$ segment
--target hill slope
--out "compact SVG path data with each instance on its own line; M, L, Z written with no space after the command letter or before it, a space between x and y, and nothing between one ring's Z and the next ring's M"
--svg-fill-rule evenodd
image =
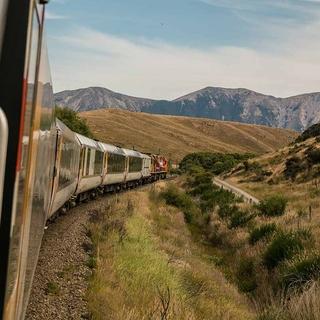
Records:
M76 111L83 111L106 108L116 108L134 111L141 111L150 113L209 118L223 120L265 125L273 127L289 128L299 131L303 130L315 123L320 122L320 93L312 93L286 98L278 98L271 96L261 94L247 89L230 89L214 87L208 87L192 93L172 101L163 100L159 101L133 97L113 92L107 88L92 88L64 91L56 94L55 98L57 106L69 107Z
M306 230L310 228L315 236L317 247L320 248L320 205L319 201L320 191L320 135L313 137L301 142L295 143L280 149L274 152L265 154L252 159L245 164L241 164L231 172L225 175L226 181L251 194L261 200L273 195L280 195L286 198L288 202L287 214L282 218L275 219L286 228L295 228L301 224Z
M296 138L297 134L293 131L238 123L183 117L166 116L127 112L122 110L110 109L106 109L80 113L80 116L86 119L92 131L99 140L122 146L132 148L133 146L138 150L155 153L160 151L174 160L181 160L183 156L189 153L199 151L236 152L244 152L263 153L273 151L287 144Z

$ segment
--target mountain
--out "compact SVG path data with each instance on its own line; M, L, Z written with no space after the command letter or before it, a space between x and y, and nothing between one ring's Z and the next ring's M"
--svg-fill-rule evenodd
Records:
M187 154L198 151L235 152L247 152L259 154L276 150L295 140L298 134L291 130L239 123L198 118L148 114L141 112L132 112L116 109L103 109L79 113L85 119L96 138L107 143L119 145L123 147L132 148L145 152L158 153L160 148L160 152L174 160L180 160Z
M162 100L156 100L137 98L124 95L102 88L91 88L59 92L55 96L57 106L69 107L77 111L82 111L105 108L114 108L125 109L131 111L140 111L150 113L209 118L230 121L235 121L247 123L265 125L273 127L288 128L299 131L304 130L315 123L320 122L320 93L312 93L286 98L278 98L271 96L261 94L247 89L230 89L214 87L208 87L203 89L181 97L172 101Z
M146 108L154 103L154 100L150 99L146 99L134 97L129 96L114 92L105 88L95 87L88 88L63 91L55 94L55 102L57 106L64 107L68 107L78 112L112 107L132 111L141 111L142 108Z

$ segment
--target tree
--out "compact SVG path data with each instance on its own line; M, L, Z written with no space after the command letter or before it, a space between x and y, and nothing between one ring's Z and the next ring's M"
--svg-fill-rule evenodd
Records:
M68 108L64 108L56 107L55 110L55 116L60 120L67 126L72 130L75 132L83 135L90 138L94 138L93 134L92 133L85 120L79 117L79 115L74 111Z

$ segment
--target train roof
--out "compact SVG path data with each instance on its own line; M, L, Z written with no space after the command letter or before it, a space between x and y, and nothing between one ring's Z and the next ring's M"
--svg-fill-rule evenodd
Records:
M122 149L125 153L128 156L140 158L144 158L143 154L135 150L126 149Z
M99 150L101 149L98 143L94 140L77 133L75 133L81 145L83 145L92 148L99 149Z
M125 156L126 154L122 148L109 144L104 143L102 142L98 142L99 145L103 151L111 153Z
M72 131L69 127L64 124L63 122L56 118L55 120L56 122L56 127L63 135L67 137L71 140L78 144L80 143L76 137L76 133Z

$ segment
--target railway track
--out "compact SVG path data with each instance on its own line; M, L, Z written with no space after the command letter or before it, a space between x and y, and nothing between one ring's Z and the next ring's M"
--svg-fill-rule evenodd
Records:
M255 197L247 192L239 188L234 186L227 182L216 177L214 178L213 179L213 183L217 186L221 188L229 191L233 193L238 196L243 198L245 202L252 204L259 204L260 202L260 200Z

